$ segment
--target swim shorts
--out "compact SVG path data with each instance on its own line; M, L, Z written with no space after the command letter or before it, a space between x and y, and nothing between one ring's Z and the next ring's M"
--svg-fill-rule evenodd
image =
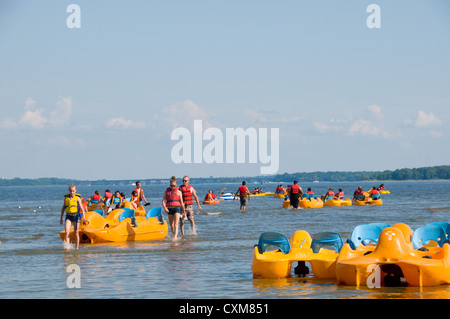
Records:
M64 219L69 220L73 223L77 223L80 222L81 216L82 215L78 213L76 214L66 214L66 218Z
M185 208L186 215L187 219L192 220L194 219L194 212L193 205L186 205Z
M181 207L174 207L170 208L169 206L168 210L169 210L168 214L171 215L175 215L173 214L179 213L180 215L181 211Z

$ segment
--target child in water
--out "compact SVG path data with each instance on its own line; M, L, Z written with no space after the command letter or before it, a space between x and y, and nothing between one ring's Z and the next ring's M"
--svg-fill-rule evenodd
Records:
M60 225L64 224L63 223L63 218L64 212L66 213L65 224L65 244L67 249L70 243L69 233L70 235L70 229L73 223L76 240L76 249L78 249L80 240L79 232L80 224L80 216L83 221L83 224L86 224L85 214L86 212L83 206L80 195L76 193L76 186L73 184L69 186L69 193L64 196L64 202L61 211ZM79 213L81 209L81 214Z

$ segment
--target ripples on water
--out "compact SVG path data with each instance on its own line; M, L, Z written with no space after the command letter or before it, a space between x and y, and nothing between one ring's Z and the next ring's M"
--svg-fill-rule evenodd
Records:
M190 235L190 223L186 224L186 236L175 243L169 237L161 241L81 245L79 250L65 250L58 234L64 228L59 222L63 194L67 193L67 187L0 187L2 202L0 209L0 262L2 271L0 277L0 298L343 298L450 298L450 286L428 287L424 288L404 287L369 289L336 285L333 280L321 280L312 277L300 278L295 277L277 280L263 279L252 279L251 266L253 247L263 231L278 231L290 237L296 230L303 229L312 234L324 231L336 231L346 240L355 226L369 222L406 223L413 229L433 221L448 221L450 203L446 195L450 194L450 182L446 181L428 182L385 182L392 194L383 196L383 206L371 206L329 207L311 210L282 209L282 199L276 199L270 196L250 198L247 214L239 212L239 201L227 201L211 206L203 205L204 210L195 214L198 236ZM315 183L310 185L301 184L302 188L312 187L316 194L325 193L328 187L343 188L348 197L359 184L368 189L373 183ZM68 289L66 282L69 275L66 271L69 264L78 264L81 270L81 289ZM151 207L159 206L165 186L144 185L146 197L152 202ZM89 197L97 188L101 193L107 188L130 193L133 187L106 185L102 187L78 187L78 192ZM210 185L194 185L202 197L209 188L220 190L223 186L234 193L239 184ZM266 191L273 191L277 184L264 184Z

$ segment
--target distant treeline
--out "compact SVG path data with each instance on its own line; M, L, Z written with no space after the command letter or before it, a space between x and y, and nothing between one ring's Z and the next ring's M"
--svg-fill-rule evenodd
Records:
M268 179L273 180L291 181L295 180L309 182L316 180L323 182L362 181L373 181L396 180L430 180L437 179L450 180L450 165L446 165L444 166L440 166L417 168L405 168L392 171L388 170L380 172L361 171L357 172L318 172L285 174L272 176L268 177Z
M326 182L365 181L408 180L450 180L450 165L417 168L405 168L392 171L388 170L380 172L363 171L353 172L311 172L287 173L267 176L239 177L219 177L199 178L191 177L191 183L240 183L244 180L248 182L277 182L281 181L288 182L296 180L300 182L311 182L315 181ZM73 183L77 185L108 185L112 184L117 185L132 185L136 180L98 180L92 181L56 178L21 179L21 178L6 179L2 178L0 181L0 186L46 186L69 185ZM144 185L168 183L169 178L165 179L140 179Z

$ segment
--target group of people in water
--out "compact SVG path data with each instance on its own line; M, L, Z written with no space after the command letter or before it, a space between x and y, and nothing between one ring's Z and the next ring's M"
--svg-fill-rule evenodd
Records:
M193 186L189 184L190 180L188 176L184 176L182 180L182 184L179 188L175 175L170 180L169 187L165 190L162 201L162 206L164 210L168 215L169 222L174 240L178 239L179 228L181 228L182 235L184 235L184 224L187 219L191 223L192 235L196 235L193 204L196 203L199 211L202 210L197 193ZM76 192L76 185L69 185L69 193L64 196L64 203L61 209L61 216L60 223L63 224L63 216L66 212L65 224L66 244L69 244L69 235L70 229L73 223L76 239L76 249L79 245L79 235L80 221L86 224L85 213L89 210L83 202L82 196ZM117 191L113 194L107 189L102 197L97 190L87 201L87 205L93 205L98 204L102 205L105 217L113 210L119 208L123 208L125 201L130 202L131 208L136 209L144 201L146 206L150 204L145 197L140 180L135 183L136 187L131 194L131 198L127 198L124 193ZM286 199L290 199L291 206L298 208L300 198L306 198L308 199L317 198L310 187L305 194L296 180L284 190L282 184L278 185L275 194L283 193ZM251 194L244 180L234 195L234 199L240 198L240 211L245 212ZM329 188L326 194L320 196L322 200L335 199L344 199L344 193L341 188L335 193L333 188ZM379 199L380 195L379 191L384 190L384 183L377 187L375 186L369 190L369 196L373 199ZM353 200L364 200L366 195L362 187L358 186L353 195ZM212 200L216 198L215 194L210 190L205 197L205 201Z
M131 193L131 197L127 198L124 193L117 191L111 193L109 189L105 190L104 196L101 196L99 191L95 191L93 196L84 201L83 197L77 193L76 186L72 184L69 187L69 193L64 196L64 202L61 211L61 216L60 223L63 224L63 219L64 213L66 214L65 223L65 241L68 246L70 229L73 224L76 240L76 248L78 248L80 240L79 236L80 220L86 225L85 213L90 209L87 208L94 205L98 205L103 209L105 218L113 209L124 208L126 201L130 203L131 208L136 209L143 201L145 206L150 205L145 196L140 181L136 181L136 187ZM176 177L172 176L169 186L164 193L162 201L162 206L164 210L168 215L169 222L174 240L178 239L179 228L181 228L182 235L184 235L184 223L187 219L191 225L192 234L196 236L196 231L194 219L194 212L193 205L195 200L199 210L202 210L196 191L189 183L189 176L183 176L183 185L178 187Z
M299 186L297 181L294 181L293 185L289 185L285 190L282 184L278 185L275 194L285 194L285 199L289 199L291 204L294 208L298 208L299 202L300 199L305 198L311 200L311 198L317 199L317 197L314 193L310 187L305 194L300 186ZM329 188L326 194L320 196L321 200L325 202L330 199L343 200L344 198L344 193L341 187L340 189L339 187L338 192L335 193L333 188ZM380 198L380 191L385 189L384 183L379 186L373 186L368 192L371 199L375 200ZM366 200L366 193L363 189L362 186L358 186L353 195L352 200Z

